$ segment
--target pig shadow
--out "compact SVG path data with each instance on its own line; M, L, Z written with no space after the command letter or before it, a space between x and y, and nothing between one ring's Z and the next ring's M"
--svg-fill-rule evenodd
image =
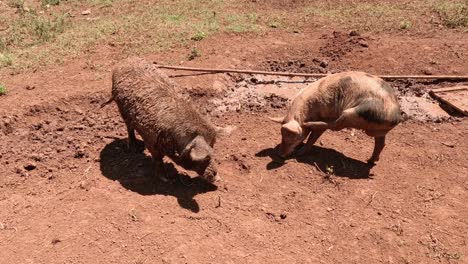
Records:
M294 156L289 159L294 159L298 162L308 164L314 167L318 167L322 172L326 172L332 170L334 175L341 177L346 177L352 179L365 179L370 177L370 170L373 166L373 165L351 158L335 150L318 146L314 146L309 154L301 156ZM270 170L278 168L286 164L284 159L280 158L277 153L277 148L268 148L256 153L256 157L266 157L268 156L273 160L267 164L267 170Z
M117 139L105 146L100 153L100 168L103 175L109 179L118 181L124 188L142 195L168 195L176 197L180 207L199 213L200 209L198 204L194 198L197 194L209 192L217 190L217 186L209 183L198 177L192 178L186 174L179 173L172 163L165 163L168 176L174 179L170 182L164 182L154 175L152 165L152 158L144 153L139 153L135 154L127 152L127 141L122 139Z

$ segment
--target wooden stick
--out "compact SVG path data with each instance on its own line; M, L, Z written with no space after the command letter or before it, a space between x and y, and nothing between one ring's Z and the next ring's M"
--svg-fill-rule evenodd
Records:
M433 89L430 91L434 93L443 92L447 92L452 91L463 90L468 89L468 86L456 86L455 87L441 88Z
M455 105L450 102L451 101L446 100L443 98L434 93L430 94L438 100L446 104L451 106L452 108L461 113L465 115L466 116L468 116L468 111L466 111L462 109L461 109Z
M291 77L295 76L302 77L307 77L320 78L326 76L330 74L310 73L279 72L264 71L250 70L226 69L205 68L191 67L176 66L164 65L160 65L155 63L156 67L161 68L168 69L189 71L200 72L223 73L231 72L232 73L260 74L264 75L268 75L287 76ZM388 80L403 79L408 79L431 80L456 80L460 81L464 80L468 80L468 76L442 75L378 75L380 78Z

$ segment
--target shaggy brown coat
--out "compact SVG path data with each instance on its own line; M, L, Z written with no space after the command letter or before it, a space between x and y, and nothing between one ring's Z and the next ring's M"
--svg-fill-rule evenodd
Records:
M216 174L212 158L213 152L212 148L216 140L216 132L215 127L202 117L189 102L178 96L176 85L162 72L153 65L141 59L132 58L123 62L113 70L112 81L112 98L117 104L122 117L127 126L129 135L129 148L134 150L136 141L134 131L135 130L140 134L146 147L150 152L155 162L156 170L161 170L162 157L166 155L178 164L185 168L194 170L203 176L206 168L210 166L210 174ZM198 154L197 161L191 159ZM216 175L204 175L209 178Z

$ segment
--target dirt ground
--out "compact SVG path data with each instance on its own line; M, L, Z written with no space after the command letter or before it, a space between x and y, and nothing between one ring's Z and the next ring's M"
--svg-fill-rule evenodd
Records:
M0 263L468 263L468 119L445 113L427 94L428 88L453 86L450 82L395 81L401 104L409 119L390 132L381 160L374 168L364 163L372 152L373 140L360 131L325 132L310 156L290 159L284 165L273 162L274 148L280 141L279 126L266 118L284 114L289 100L312 79L223 74L195 74L188 72L167 71L201 111L219 126L234 125L238 128L229 136L220 139L215 147L222 180L215 185L206 184L191 173L179 169L174 183L162 183L152 176L150 154L131 155L125 151L126 131L114 104L99 108L111 93L110 69L119 61L118 50L103 46L95 52L72 62L29 73L11 74L7 71L0 72L0 77L9 90L8 96L0 96L0 176ZM432 35L391 33L369 34L326 29L310 29L296 33L280 31L259 35L220 34L199 43L197 47L203 55L189 62L186 58L191 48L177 48L165 53L150 54L145 57L156 62L196 66L306 72L337 72L345 70L361 70L377 74L466 74L468 70L468 45L466 32L442 31Z

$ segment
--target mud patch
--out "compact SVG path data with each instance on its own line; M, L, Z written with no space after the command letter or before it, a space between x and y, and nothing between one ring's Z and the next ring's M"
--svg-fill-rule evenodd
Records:
M435 100L429 94L429 89L444 87L452 84L448 83L418 82L410 80L397 80L392 83L392 86L396 88L402 110L411 119L426 122L438 122L449 121L457 118L457 114Z
M231 88L220 98L214 98L209 102L213 105L214 111L211 112L215 115L219 115L221 113L232 111L256 112L261 111L265 111L269 108L281 108L287 106L288 98L277 94L266 91L261 91L257 85L245 80L237 83Z
M212 93L202 90L195 89L187 93L191 100L195 103L202 113L206 115L219 116L223 113L228 112L261 112L276 108L285 108L301 89L303 89L316 80L311 78L267 76L263 75L237 75L232 77L232 82L224 92ZM412 81L396 81L389 84L396 90L402 110L408 119L425 122L438 122L449 121L455 118L442 109L438 102L428 95L429 88L434 88L434 84L420 83Z
M193 103L201 113L205 115L218 117L224 113L229 112L263 112L269 109L285 108L289 102L297 93L301 89L308 83L314 81L313 79L278 77L274 76L250 75L236 75L232 77L232 81L224 91L214 93L201 89L194 88L185 92L185 96Z

